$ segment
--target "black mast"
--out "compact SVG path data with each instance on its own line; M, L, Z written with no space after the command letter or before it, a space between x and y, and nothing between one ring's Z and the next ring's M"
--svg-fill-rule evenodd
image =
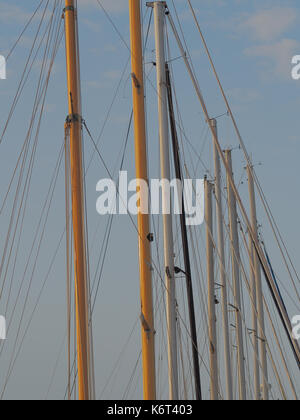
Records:
M193 291L191 267L187 232L185 208L183 194L182 197L182 210L180 216L181 232L184 257L185 271L176 268L177 273L181 271L185 275L186 279L187 292L189 312L192 347L194 371L196 398L198 400L202 400L200 372L198 347L194 300ZM174 162L176 174L176 178L182 182L183 182L180 161L178 138L177 134L174 110L171 84L170 71L167 63L166 65L167 83L169 113L172 139Z

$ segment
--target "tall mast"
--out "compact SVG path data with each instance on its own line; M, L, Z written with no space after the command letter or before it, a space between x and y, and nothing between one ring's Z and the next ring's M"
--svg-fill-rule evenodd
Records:
M167 307L168 350L169 370L169 382L170 400L179 400L178 385L177 346L176 315L176 295L175 284L174 261L174 250L172 221L170 197L168 189L165 182L163 181L162 190L162 198L164 234L165 274L165 279ZM167 97L165 45L165 19L166 3L159 1L148 4L154 8L155 33L156 49L157 82L158 100L159 126L160 148L161 174L162 180L169 181L171 177L170 172L169 139L168 114L168 97Z
M259 360L258 333L258 323L257 319L258 315L257 308L257 299L256 284L255 261L255 249L251 237L249 237L249 245L250 269L250 278L251 282L250 287L251 287L252 313L252 333L253 355L253 361L254 383L254 388L255 400L261 400L260 383Z
M230 176L227 172L227 180L228 200L229 208L230 230L231 241L232 261L232 269L234 289L235 301L236 322L238 361L239 387L239 396L240 400L246 400L246 383L245 376L244 355L243 334L241 312L241 295L240 272L240 253L239 248L238 223L236 201L229 177ZM226 150L225 154L226 160L231 176L233 176L231 150Z
M224 229L223 228L223 205L221 183L221 174L220 157L214 141L213 140L214 150L215 185L216 208L218 235L218 251L220 263L220 280L222 303L223 332L224 336L224 353L226 376L227 400L233 400L233 388L232 373L231 354L231 350L229 330L228 309L227 287L225 267ZM212 119L211 124L216 136L218 136L217 123L217 119Z
M78 381L79 387L79 400L89 400L92 396L92 389L91 382L92 378L91 371L90 341L88 299L85 226L84 201L83 176L82 143L82 127L81 104L80 79L78 39L77 37L78 33L77 12L74 0L65 0L65 26L66 48L68 93L69 111L67 122L70 132L70 156L71 178L72 200L72 214L74 238L75 264L75 279L77 335Z
M182 243L183 247L184 261L185 268L184 273L186 277L187 293L189 312L192 346L193 362L194 370L195 390L196 400L202 400L201 384L198 345L196 321L193 291L192 275L188 239L186 221L186 214L185 209L184 196L181 197L178 197L181 202L182 210L180 214L180 220ZM168 98L171 130L172 134L172 138L174 162L176 177L183 184L183 180L179 152L179 146L176 125L174 111L172 91L170 72L168 65L166 65Z
M149 238L150 230L150 225L149 214L138 213L139 245L140 283L141 305L142 333L143 371L144 400L156 400L155 360L154 331L153 300L151 264L151 247ZM140 0L129 0L131 43L132 75L133 100L135 141L136 169L137 179L142 179L148 183L146 133L145 113L144 90L143 57L142 42L141 23ZM142 196L140 206L144 208L143 199L148 201L148 197Z
M253 255L253 262L255 273L254 280L256 287L257 310L259 323L258 328L258 334L260 350L260 358L262 370L262 381L263 399L268 401L269 397L268 370L267 363L267 359L265 324L264 316L263 295L262 289L261 268L259 259L255 248L252 240L251 243ZM247 169L248 173L248 181L250 201L251 221L253 232L258 242L258 229L256 208L255 193L253 175L252 170L254 169L248 165ZM254 288L255 291L255 285Z
M221 147L212 127L210 127L214 141L218 150L221 159L226 169L228 180L231 186L242 215L251 236L265 277L271 292L274 301L286 333L299 369L300 369L300 348L298 342L293 337L291 321L275 283L267 260L261 245L256 239L254 234L246 211L237 188L231 175L229 172L225 157L223 156ZM173 20L169 13L168 18L180 50L183 61L184 61L193 84L205 117L207 122L210 120L209 114L202 94L200 88L193 71Z
M207 264L208 294L208 315L209 333L210 365L210 388L211 400L218 400L218 367L217 344L216 319L215 296L214 262L213 224L212 213L212 184L205 178L205 210L206 232L206 242Z

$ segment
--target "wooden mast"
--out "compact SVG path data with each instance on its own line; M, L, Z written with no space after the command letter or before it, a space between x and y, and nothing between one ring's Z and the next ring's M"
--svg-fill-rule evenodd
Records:
M77 23L77 12L74 0L66 0L64 12L65 22L67 73L69 112L67 122L70 132L70 156L71 178L72 202L72 215L74 238L75 262L75 280L77 331L78 384L79 388L79 400L89 400L91 396L90 381L90 365L89 346L90 342L89 333L89 323L87 274L86 253L84 202L83 175L82 146L82 128L81 105L79 57L77 37L78 30Z
M150 226L149 214L142 214L139 211L138 218L139 242L140 281L141 299L142 341L143 363L143 373L144 395L144 400L156 400L156 389L155 366L154 325L151 265ZM136 169L137 179L142 179L148 182L147 157L145 112L144 89L143 60L141 24L140 0L129 0L131 43L132 75L133 99L135 139ZM145 208L143 202L140 202L141 209ZM144 197L146 204L148 201L148 197Z

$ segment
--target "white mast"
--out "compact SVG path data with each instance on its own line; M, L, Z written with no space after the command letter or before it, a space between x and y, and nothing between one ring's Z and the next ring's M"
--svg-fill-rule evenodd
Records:
M172 219L171 211L168 211L171 207L169 191L164 182L162 182L162 204L163 210L164 240L165 266L165 279L167 298L167 317L168 339L169 380L169 384L170 400L179 400L178 385L177 346L176 315L176 296L174 266L174 249ZM160 2L147 3L154 8L155 35L156 47L157 82L158 100L159 123L161 174L162 180L170 181L170 170L168 109L166 75L165 40L165 20L166 2Z
M252 239L250 236L249 240L250 262L251 295L252 303L252 331L253 355L254 355L253 360L254 384L255 401L259 401L261 395L260 391L259 370L259 362L258 343L257 320L256 290L255 267L255 251Z
M210 365L210 388L211 400L218 400L218 367L217 344L216 319L215 298L214 264L214 252L213 233L212 210L212 185L206 178L205 183L205 210L206 232L207 263L208 294L208 313L209 333Z
M228 310L227 287L226 281L225 262L224 236L223 221L223 212L221 182L221 174L220 157L217 150L215 142L213 140L214 150L215 183L216 208L218 235L218 251L220 263L220 279L222 302L223 328L224 340L224 353L226 376L227 400L229 401L233 400L233 386L232 377L231 350L229 330ZM215 132L216 136L218 136L216 119L212 119L211 122L212 127Z
M237 343L238 359L239 389L239 396L240 400L246 400L246 390L245 367L242 321L241 314L241 296L240 273L240 253L239 248L238 225L237 211L236 204L236 200L229 178L229 174L227 174L227 183L228 197L229 211L230 227L231 239L232 261L232 269L234 288L235 299ZM232 167L232 159L230 150L226 150L225 154L228 167L230 171L230 174L233 174Z
M257 329L258 325L257 318L258 314L257 309L257 300L256 283L255 270L256 272L255 263L255 250L252 239L253 238L249 237L250 274L251 286L250 284L251 289L252 309L252 339L254 354L253 364L254 378L254 382L255 400L261 400L260 382L259 361L258 333Z
M264 315L263 296L262 290L261 269L259 260L255 248L252 244L255 275L257 306L258 318L259 322L258 329L258 336L260 344L260 354L262 370L262 380L263 400L269 400L269 393L268 374L267 359L265 327ZM255 194L254 183L252 171L253 169L248 165L247 169L248 173L248 180L250 201L251 217L251 222L253 231L258 241L258 231L257 218L256 207Z

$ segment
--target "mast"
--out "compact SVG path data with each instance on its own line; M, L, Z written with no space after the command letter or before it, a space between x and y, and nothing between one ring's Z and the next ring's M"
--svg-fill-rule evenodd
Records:
M213 232L212 209L212 184L205 178L205 212L206 228L207 268L208 290L208 312L209 334L210 346L209 344L210 354L210 388L211 400L218 400L218 367L217 344L216 319L215 298L216 300L215 293L214 266L214 253Z
M67 73L69 112L67 120L70 132L70 156L71 178L72 200L72 215L74 238L75 264L75 279L77 338L78 375L79 395L79 400L90 400L92 395L90 343L87 272L86 253L85 223L84 204L83 173L82 140L81 92L80 91L80 72L79 63L77 11L74 0L66 0L64 12L65 22Z
M265 325L264 315L263 294L262 289L261 268L259 259L252 240L250 239L251 243L251 247L253 255L253 266L255 271L254 280L255 285L254 286L257 302L257 310L259 322L258 330L258 334L260 351L260 358L262 370L262 381L263 399L268 401L269 397L268 370L267 362L267 358ZM248 173L248 180L250 203L251 217L252 229L254 234L258 242L258 229L256 207L255 193L253 176L252 171L253 168L248 165L247 169Z
M253 362L254 380L254 384L255 400L261 400L260 383L259 360L258 339L258 329L257 314L258 316L257 307L256 279L255 276L255 253L253 243L251 237L249 237L250 263L250 278L251 282L250 287L251 287L252 311L252 332L253 354Z
M236 202L240 209L242 215L253 241L260 263L278 312L282 322L292 350L297 364L300 370L300 348L298 342L293 337L291 321L277 288L273 278L265 255L260 243L256 239L254 234L246 211L232 176L230 172L217 137L210 126L214 141L227 173L228 180L232 188L232 191L236 198ZM173 32L181 52L181 55L184 61L193 84L207 123L210 120L208 110L199 86L187 56L173 20L170 13L168 17ZM239 133L235 123L234 123L237 132ZM232 113L230 112L231 116L234 120ZM241 137L239 134L239 138L241 141Z
M182 210L180 214L180 219L181 233L183 249L185 270L184 272L186 279L187 292L189 312L190 326L192 345L193 362L194 370L195 390L196 400L202 400L201 384L199 358L197 332L194 301L191 266L187 231L185 205L183 195L177 199L181 200ZM170 71L168 65L166 65L167 86L168 94L168 99L173 149L174 162L176 177L179 180L183 183L179 152L179 146L174 111L171 82Z
M241 314L241 296L240 273L240 253L239 248L238 223L236 201L229 177L230 175L233 176L232 163L231 150L226 150L225 153L226 161L231 175L227 174L227 185L229 209L230 228L232 259L232 266L235 301L237 341L238 361L239 387L239 396L240 400L246 400L246 385L245 374L244 357L243 334Z
M229 330L228 309L227 286L226 282L224 237L223 220L223 212L221 182L221 174L220 157L214 141L213 140L214 149L213 147L214 156L215 182L216 209L218 233L218 251L220 262L220 280L222 303L223 332L224 336L224 353L226 376L227 400L233 400L233 384L232 377L231 350ZM217 123L217 119L212 119L211 124L216 136L218 136Z
M142 333L143 370L144 400L156 400L156 395L155 360L153 299L151 265L151 247L149 238L150 230L150 225L149 214L138 213L139 245L140 283L141 305ZM132 80L135 140L136 170L137 179L142 179L148 183L146 133L144 91L143 57L141 25L140 0L129 0L130 25L131 37ZM141 196L141 208L144 208L143 198L148 201L148 197Z
M179 400L178 385L177 346L176 315L176 295L175 284L174 261L174 250L172 221L170 195L165 181L170 182L170 173L169 138L168 115L168 105L166 77L165 40L164 36L166 3L159 1L147 4L154 8L155 36L156 48L157 83L158 99L159 126L161 171L162 185L162 197L164 235L165 273L165 279L167 307L168 350L169 372L169 382L170 400Z

